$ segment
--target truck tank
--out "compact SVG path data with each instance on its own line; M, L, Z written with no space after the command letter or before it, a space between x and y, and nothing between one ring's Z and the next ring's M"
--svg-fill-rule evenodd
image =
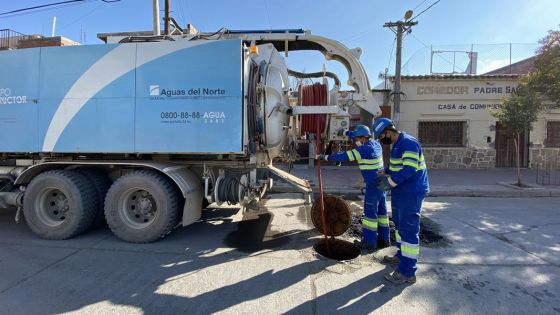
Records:
M245 64L252 59L243 59L243 48L240 40L222 40L218 41L170 41L155 43L139 43L62 47L50 47L0 52L0 64L12 75L0 77L0 81L5 101L0 110L0 134L5 135L0 144L0 152L13 153L60 153L83 154L89 153L210 154L233 154L244 155L246 141L243 128L246 92L242 85L248 81ZM268 56L257 58L263 65L266 93L260 93L268 116L266 121L261 115L258 122L266 128L265 147L272 150L281 146L283 124L287 122L287 114L279 110L288 108L284 91L287 78L287 68L275 50L269 47L264 53Z

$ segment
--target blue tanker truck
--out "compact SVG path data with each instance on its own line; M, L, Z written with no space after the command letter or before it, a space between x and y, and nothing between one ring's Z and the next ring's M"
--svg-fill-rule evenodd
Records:
M200 219L202 209L210 202L246 205L257 202L270 187L273 174L293 184L304 194L312 193L308 183L274 167L272 161L278 159L294 162L294 144L306 137L298 129L299 119L305 115L323 113L328 117L322 140L343 141L337 131L348 126L348 110L355 105L371 115L378 111L364 70L359 61L360 49L349 50L338 42L298 30L266 31L230 31L225 29L218 33L202 33L162 36L104 35L105 44L62 47L43 47L0 52L0 179L2 183L0 207L17 207L16 220L24 219L34 233L44 239L65 239L73 237L104 220L116 236L127 242L150 242L164 237L176 227L189 225ZM305 74L287 69L282 53L300 50L319 50L327 59L340 61L348 71L348 90L342 90L338 78L332 73ZM323 76L336 79L325 102L316 106L299 106L290 103L290 76L298 79Z

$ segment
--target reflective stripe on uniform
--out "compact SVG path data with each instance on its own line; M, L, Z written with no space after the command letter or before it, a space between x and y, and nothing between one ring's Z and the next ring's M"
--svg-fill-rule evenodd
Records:
M398 159L394 158L390 158L389 172L390 171L392 171L397 172L403 169L403 160L402 158Z
M362 158L361 159L361 155L356 149L352 149L354 150L351 150L354 155L356 160L361 160Z
M403 154L402 158L410 158L419 161L420 159L420 155L418 153L411 151L405 151Z
M378 159L364 159L358 160L358 162L360 170L377 170L382 168L383 166L383 162L381 158L376 158Z
M418 259L419 251L419 244L413 244L405 242L401 242L401 252L402 256L407 257L413 259Z
M378 225L377 220L373 219L368 219L370 218L363 217L362 220L362 227L369 230L373 231L377 231L377 227Z
M395 232L396 242L400 243L401 242L401 238L398 232L398 230L395 230Z
M413 168L417 171L421 170L426 169L425 160L423 154L419 154L415 152L411 151L405 151L402 156L402 159L401 159L403 167L408 166ZM403 168L401 166L400 170L398 166L394 166L392 170L390 166L390 171L399 171ZM399 160L397 159L391 159L391 161L395 160L395 162ZM391 162L391 164L397 164L392 162Z
M346 153L348 157L349 161L354 161L355 159L354 155L353 155L352 151L346 151Z
M389 225L389 220L387 216L383 215L379 215L378 218L378 222L379 226L388 227Z

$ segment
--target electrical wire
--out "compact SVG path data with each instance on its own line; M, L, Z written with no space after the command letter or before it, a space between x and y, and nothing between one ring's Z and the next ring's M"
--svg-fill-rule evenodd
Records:
M97 0L69 0L63 1L41 5L23 8L15 10L0 13L0 17L7 16L11 17L34 13L46 10L53 9L57 9L50 7L58 6L57 8L70 6L71 5L75 5L95 1L99 1ZM108 3L118 2L122 0L99 0L103 2ZM31 10L33 12L27 12Z
M265 8L265 9L267 16L268 23L269 25L269 29L272 30L270 18L269 12L267 4L267 1L265 0L263 0Z
M395 36L392 46L391 51L389 55L389 61L387 66L387 70L390 67L392 59L394 49L396 45L396 41L397 39Z
M99 4L91 10L85 14L73 21L58 28L60 30L64 29L76 23L77 22L82 20L88 16L92 14L99 8L103 5L101 4Z
M414 39L415 39L420 43L426 48L430 48L431 50L431 47L426 44L415 35L412 33L408 33L411 34ZM455 67L454 63L450 61L442 56L439 56L441 59L445 61L452 66L453 66L453 72L455 71Z
M179 13L180 15L184 26L186 27L188 23L185 18L184 11L182 3L182 0L178 0L177 3L179 7Z
M416 10L416 9L424 4L427 0L423 0L423 1L412 9L412 11Z
M431 8L436 4L440 2L442 0L437 0L424 10L409 20L411 21L415 20L417 18L422 14L427 11Z

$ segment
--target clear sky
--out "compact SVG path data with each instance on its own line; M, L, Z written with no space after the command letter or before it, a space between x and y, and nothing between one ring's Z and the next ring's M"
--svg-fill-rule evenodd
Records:
M394 58L389 55L393 51L394 35L389 29L381 27L384 22L400 20L408 9L414 9L415 16L437 0L285 0L281 1L265 0L228 1L224 0L171 0L173 15L180 24L191 23L202 31L214 31L224 27L231 29L262 29L303 28L313 33L338 40L349 47L360 47L364 50L361 59L373 84L379 81L377 75L390 65L389 72L394 72ZM510 45L497 45L505 43L522 43L512 45L512 60L516 61L532 54L539 39L545 36L548 30L560 28L560 0L442 0L416 19L419 23L404 40L403 67L404 74L426 74L430 69L430 46L434 45L432 50L455 50L466 51L472 49L479 52L479 73L507 64L509 60ZM96 37L96 33L152 30L152 0L123 0L113 3L106 3L99 0L91 0L77 5L68 5L52 9L6 17L0 16L0 29L7 28L26 34L36 33L50 35L53 16L57 17L57 33L80 42L81 29L86 33L86 44L97 44L101 43ZM311 53L293 53L288 59L288 64L296 70L320 71L323 61L320 55ZM465 67L465 53L439 53L433 61L434 72L452 71L454 58L457 72ZM0 13L31 6L61 1L57 0L28 0L16 1L0 0ZM330 61L327 66L336 72L343 73L342 66ZM346 76L341 73L341 79L346 80ZM162 10L164 1L160 0Z

